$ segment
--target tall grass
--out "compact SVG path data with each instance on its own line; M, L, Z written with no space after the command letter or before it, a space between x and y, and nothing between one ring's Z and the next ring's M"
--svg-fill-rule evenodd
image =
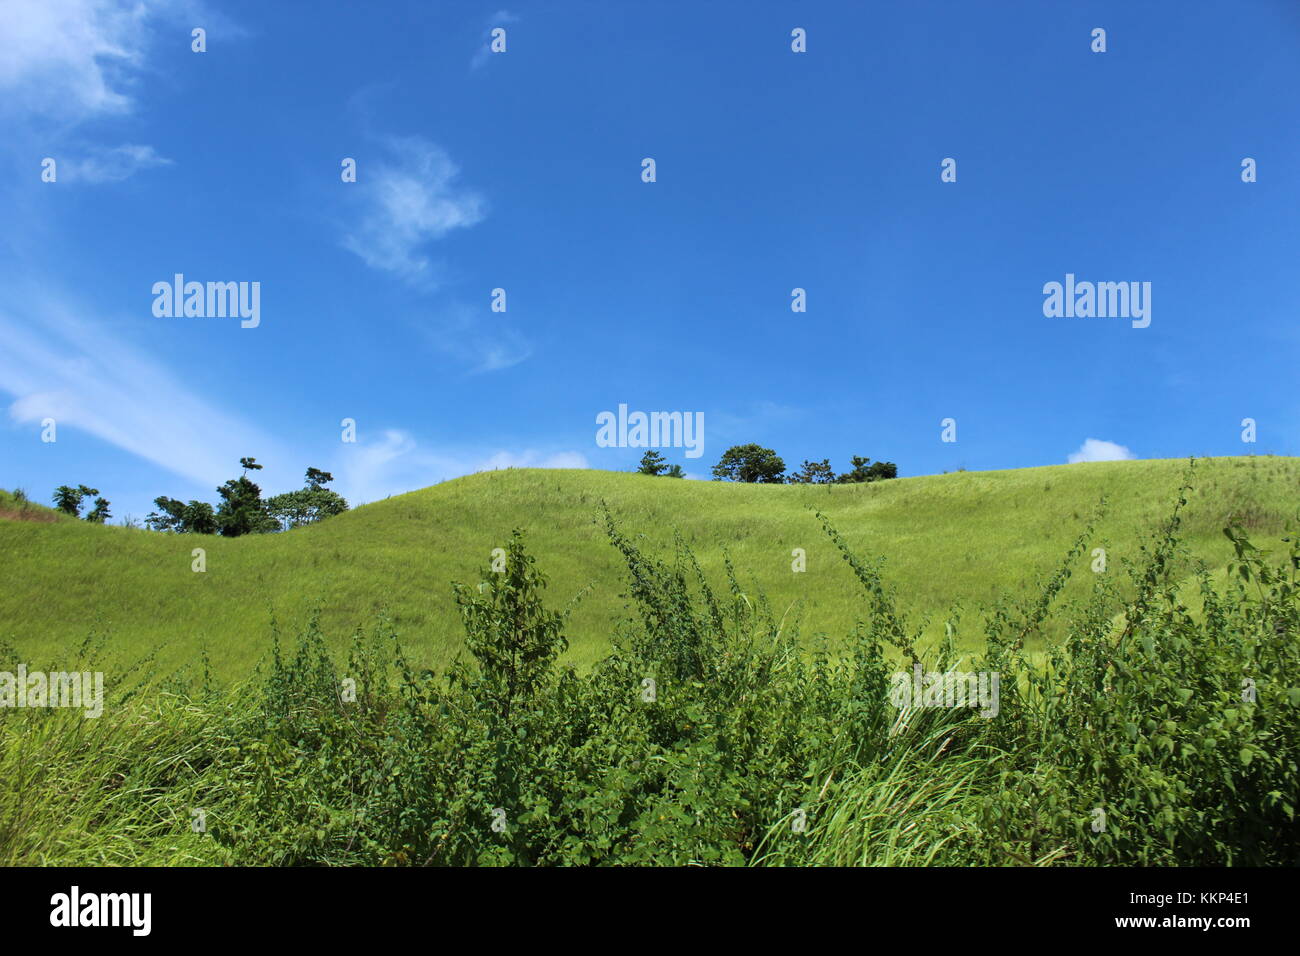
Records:
M254 680L235 686L214 685L205 672L151 682L149 662L138 662L98 721L68 711L0 710L0 863L338 865L935 865L1296 864L1300 851L1294 817L1300 775L1300 543L1289 535L1275 554L1259 549L1238 526L1225 529L1233 557L1227 568L1201 567L1184 550L1186 487L1124 576L1090 571L1094 519L1087 519L1057 568L1028 590L1002 600L969 633L956 609L945 618L946 641L920 643L928 622L908 620L880 558L863 556L823 517L826 536L862 588L858 625L834 645L802 638L797 623L744 584L727 557L722 575L707 574L684 539L665 558L648 553L605 512L603 530L624 568L628 613L611 636L612 651L584 673L560 663L573 608L555 609L544 600L548 581L518 532L510 539L505 568L453 589L468 652L439 675L414 663L410 639L381 617L337 656L314 618L285 652L278 633ZM1001 675L998 714L891 701L891 674L916 663L926 672L983 671ZM104 648L91 642L74 656L94 660ZM1066 588L1075 574L1088 578L1086 590Z

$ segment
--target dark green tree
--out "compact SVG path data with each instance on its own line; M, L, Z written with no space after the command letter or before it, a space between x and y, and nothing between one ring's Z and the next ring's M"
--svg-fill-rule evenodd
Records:
M56 488L52 498L57 510L74 517L78 517L83 497L83 493L69 486L64 485Z
M836 481L836 477L828 459L824 459L820 462L813 462L805 460L800 470L791 474L788 480L792 483L832 483Z
M248 472L263 469L253 457L240 458L243 475L226 482L217 490L221 500L215 510L211 504L195 500L186 503L164 496L154 499L158 510L147 515L145 525L153 530L178 533L215 534L231 537L254 533L266 533L315 522L349 509L344 497L324 486L335 479L330 473L314 468L307 468L305 488L264 500L259 486L247 477Z
M332 482L334 478L332 474L309 466L306 472L306 484L309 489L318 490L328 483Z
M100 492L83 484L74 489L69 486L59 486L52 496L57 510L74 517L80 517L80 511L85 498L97 496Z
M732 447L725 452L719 462L712 470L715 480L731 480L749 483L778 483L784 480L785 462L772 450L752 443Z
M255 458L247 457L239 459L243 472L239 478L229 480L216 490L221 498L216 511L217 532L223 536L234 537L255 533L265 533L278 530L278 522L268 513L266 502L262 499L261 488L247 477L248 470L262 470Z
M260 487L242 474L238 479L229 480L217 489L221 499L216 512L217 532L224 536L234 537L255 533L264 533L278 529L278 522L268 514L266 503L262 500Z
M216 534L218 529L216 514L211 504L191 499L182 512L183 528L187 533L204 534Z
M106 499L102 497L97 497L94 502L94 509L88 513L85 520L89 522L102 524L112 517L109 508L110 502Z
M215 512L209 503L192 500L187 504L165 496L155 499L155 505L160 511L148 514L145 520L146 526L156 531L169 531L177 533L214 534L218 531Z
M897 465L891 462L879 461L872 463L870 459L862 456L853 456L851 460L853 467L851 471L842 474L835 480L840 483L862 483L897 478Z
M156 511L150 512L145 519L146 526L152 530L167 532L180 532L179 526L185 505L178 500L165 496L159 496L154 501Z
M668 468L668 463L657 450L651 449L644 454L637 469L638 473L654 476L658 476L664 473Z

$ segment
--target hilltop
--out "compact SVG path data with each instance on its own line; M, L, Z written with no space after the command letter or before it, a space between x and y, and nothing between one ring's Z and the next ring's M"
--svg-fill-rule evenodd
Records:
M591 588L572 614L568 660L582 666L602 656L616 623L625 615L624 568L604 534L599 508L605 501L619 526L653 551L667 554L678 531L713 579L721 584L725 547L748 593L765 592L778 617L799 621L805 643L824 633L834 640L851 631L863 608L860 588L818 525L813 511L822 510L860 556L884 556L886 579L898 586L900 607L916 615L932 615L928 631L939 634L948 608L960 603L969 628L978 610L1004 592L1019 593L1056 569L1104 495L1110 502L1091 547L1106 547L1109 573L1123 575L1123 559L1135 557L1138 541L1172 508L1186 461L1152 459L907 478L862 485L736 485L587 470L514 469L476 474L364 506L314 526L279 534L235 538L180 536L66 520L12 520L12 496L0 498L0 636L29 660L46 660L95 631L108 633L108 645L133 660L154 652L164 671L186 666L206 647L218 677L244 677L269 649L272 617L290 640L317 605L330 646L344 649L357 626L369 627L384 608L417 663L440 668L463 647L450 582L474 583L515 526L527 531L529 548L550 580L549 603L559 608L588 584ZM1300 458L1244 457L1200 460L1183 528L1194 555L1221 566L1231 551L1221 529L1231 519L1242 523L1261 547L1282 533L1300 503ZM1083 594L1092 558L1084 556L1067 594ZM206 549L206 573L191 571L191 548ZM794 548L806 551L806 573L790 570Z

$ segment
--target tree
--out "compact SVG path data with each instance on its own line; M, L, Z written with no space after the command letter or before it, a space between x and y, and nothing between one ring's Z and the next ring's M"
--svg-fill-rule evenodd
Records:
M836 477L828 459L824 459L820 462L813 462L805 460L799 471L791 474L789 479L790 483L832 483L836 481Z
M333 480L333 475L310 466L306 472L304 488L272 497L266 503L266 511L279 527L287 529L314 523L348 510L348 504L342 496L323 486Z
M638 473L654 476L658 476L664 473L669 467L666 461L658 451L651 449L644 454L638 468Z
M83 496L77 489L65 485L57 487L52 498L57 510L74 517L78 516Z
M266 533L315 522L348 510L348 504L343 497L324 486L334 480L332 474L313 467L307 468L304 488L264 500L259 486L247 477L248 472L263 469L253 457L240 458L243 475L225 482L217 491L221 499L216 509L209 503L193 500L185 504L178 500L164 496L155 499L157 511L149 514L144 522L152 530L178 533L215 534L231 537L254 533Z
M870 459L862 456L853 456L851 460L853 467L852 471L841 474L836 480L840 483L862 483L897 478L897 467L895 463L879 461L870 464Z
M203 534L216 534L218 530L218 524L216 514L211 504L195 500L191 500L185 507L183 513L184 528L188 533Z
M54 491L53 500L57 510L74 517L79 517L83 501L87 497L97 496L100 492L83 484L74 489L69 486L60 486Z
M306 484L309 489L318 490L335 479L332 474L309 466L306 472Z
M178 526L181 521L185 505L178 500L165 496L159 496L153 501L157 510L149 513L145 519L146 526L153 530L165 532L172 531L177 532L181 530Z
M669 464L658 451L649 450L644 455L637 470L639 473L654 476L661 476L673 478L685 478L685 473L679 464Z
M719 462L712 470L715 480L732 480L749 483L778 483L782 481L786 463L772 450L752 443L732 447L725 452Z
M342 496L329 489L311 486L274 496L266 502L267 513L283 528L287 529L315 523L348 510L348 504Z
M95 508L89 513L88 513L85 520L89 522L103 524L112 516L109 510L110 501L102 497L97 497L94 502Z
M153 530L179 533L212 534L217 533L217 522L215 512L209 503L192 500L187 504L165 496L154 499L159 512L150 513L145 520L146 525Z
M245 476L248 470L261 468L250 457L240 461L246 472L237 479L229 480L217 489L221 499L216 512L217 530L222 536L235 537L253 533L263 533L278 529L278 523L267 512L266 503L262 500L260 487Z

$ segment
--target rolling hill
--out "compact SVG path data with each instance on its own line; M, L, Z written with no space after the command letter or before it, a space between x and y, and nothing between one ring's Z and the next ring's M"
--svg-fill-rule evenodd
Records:
M725 548L749 592L765 592L776 614L798 621L806 642L822 632L834 640L851 631L863 605L859 586L820 528L813 511L822 510L862 557L881 555L905 611L931 616L929 632L940 633L948 607L961 604L968 636L975 613L1003 592L1018 593L1055 569L1104 495L1110 500L1092 545L1107 548L1108 573L1123 575L1123 561L1173 505L1186 461L1149 459L896 479L871 485L749 485L675 480L601 471L520 469L475 474L355 509L318 525L281 534L230 539L171 535L67 520L19 520L11 496L0 502L0 637L30 661L55 661L92 632L105 635L110 652L136 660L152 653L164 672L193 665L203 647L220 679L245 677L269 649L273 615L288 642L316 607L330 646L343 649L357 627L369 627L385 609L410 656L424 666L443 667L463 646L450 583L478 581L493 549L504 545L512 528L522 528L541 569L550 577L549 602L557 608L590 584L571 621L569 660L581 666L600 657L624 611L623 565L605 537L599 509L605 501L622 531L639 536L652 553L669 554L677 530L709 573L721 581ZM1231 552L1221 528L1231 519L1242 523L1262 547L1294 523L1300 500L1300 458L1243 457L1198 460L1183 529L1194 554L1220 566ZM1092 558L1083 557L1067 595L1084 593ZM191 571L194 547L206 549L206 572ZM806 550L806 572L791 572L794 548Z

